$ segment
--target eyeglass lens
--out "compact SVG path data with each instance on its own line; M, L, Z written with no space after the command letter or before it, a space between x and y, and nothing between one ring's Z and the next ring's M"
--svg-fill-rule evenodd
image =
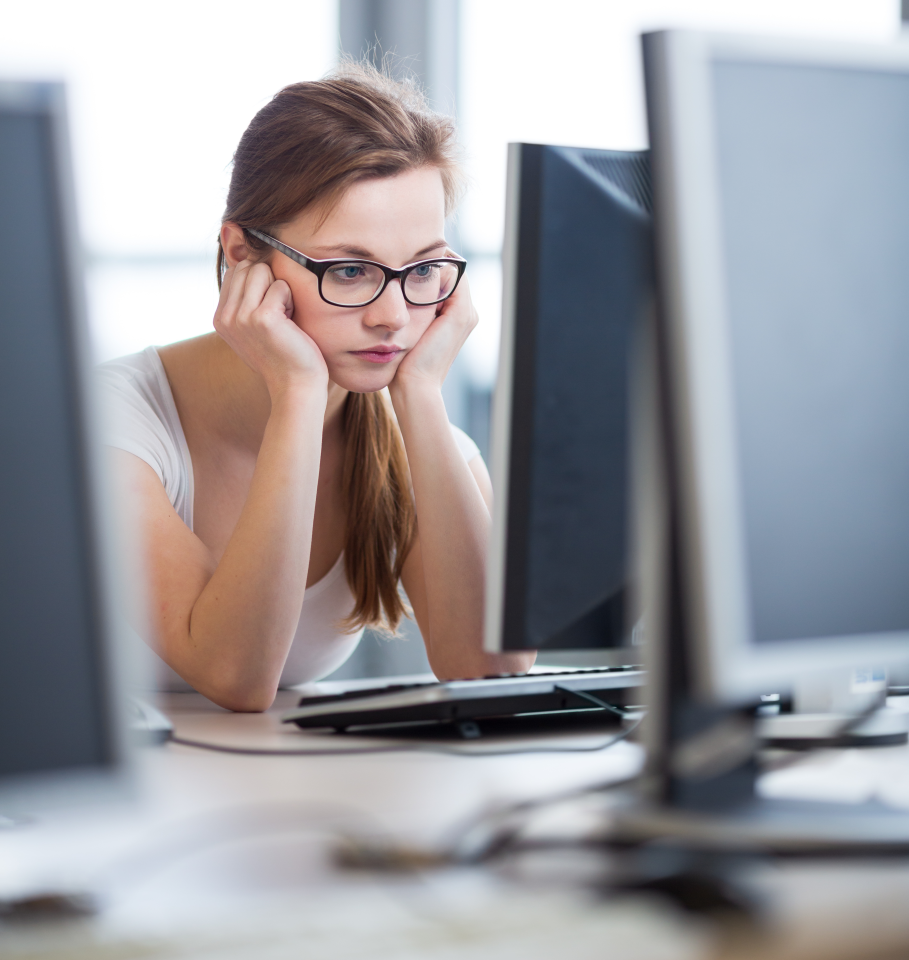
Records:
M331 302L339 305L354 306L365 304L372 300L384 283L384 272L377 267L367 263L353 261L335 265L325 272L322 279L322 295ZM455 264L443 261L422 263L411 269L403 279L403 291L408 302L419 305L435 303L445 299L452 291L458 279L458 270Z

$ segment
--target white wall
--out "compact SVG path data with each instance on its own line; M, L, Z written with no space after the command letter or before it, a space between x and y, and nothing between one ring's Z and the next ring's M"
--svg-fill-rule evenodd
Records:
M886 41L898 35L900 20L899 0L561 0L464 0L461 120L472 187L458 220L466 246L475 251L499 251L502 233L506 144L511 141L538 142L613 149L642 149L647 143L639 37L646 30L681 27Z
M228 183L231 155L250 118L280 87L292 82L319 77L335 63L337 44L337 4L332 0L272 0L264 6L227 0L157 0L153 4L104 0L46 0L4 4L0 29L0 77L63 78L68 84L80 218L91 267L88 280L90 305L98 355L102 358L208 331L217 296L213 268L215 244Z
M492 387L499 334L501 275L497 258L503 233L507 142L537 142L614 149L640 149L647 146L639 35L646 30L680 27L879 41L893 40L900 28L899 0L560 0L462 0L464 9L460 109L461 126L472 186L458 217L464 248L474 254L472 291L482 320L465 348L475 385ZM483 252L491 259L475 260Z

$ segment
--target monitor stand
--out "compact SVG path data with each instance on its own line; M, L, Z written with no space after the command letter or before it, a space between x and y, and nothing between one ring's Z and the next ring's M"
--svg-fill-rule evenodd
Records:
M644 793L616 811L613 836L621 843L642 844L664 841L693 850L733 853L871 855L909 854L909 811L891 809L879 803L850 804L768 799L757 796L761 734L754 708L737 710L707 705L697 698L691 672L692 659L681 604L678 551L670 549L667 577L666 627L648 654L648 764ZM905 739L905 714L898 714Z
M894 705L888 705L889 678L887 670L881 667L837 668L818 671L796 681L793 688L788 711L783 712L784 702L778 695L761 696L762 704L758 710L757 731L763 747L802 750L837 747L842 748L892 746L906 744L909 739L909 714L902 699L894 700Z
M813 801L755 798L750 801L724 810L699 811L658 804L638 804L616 812L611 837L614 842L631 846L657 843L698 853L795 857L888 857L909 855L909 811L895 810L874 801L854 805Z
M801 713L785 713L757 717L757 735L763 747L795 750L894 746L906 744L909 739L909 714L888 706L883 706L853 726L856 715L835 712Z
M706 704L697 697L693 674L694 644L685 627L692 620L685 608L678 463L669 425L673 416L664 386L670 379L665 333L657 309L645 326L639 347L638 448L634 453L637 497L635 517L640 587L648 624L645 652L648 711L644 728L648 762L642 790L613 813L610 834L618 843L720 853L837 853L845 855L909 853L909 811L892 810L877 803L855 805L760 798L757 789L761 736L754 708L737 710Z

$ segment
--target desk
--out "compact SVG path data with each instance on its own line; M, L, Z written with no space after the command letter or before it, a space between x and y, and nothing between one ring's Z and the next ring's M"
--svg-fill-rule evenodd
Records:
M518 877L501 870L450 868L395 875L342 871L332 866L331 851L341 834L368 835L436 848L470 815L511 802L629 776L641 766L639 747L624 742L602 752L469 757L413 752L347 756L247 756L210 752L175 744L143 751L140 763L145 799L138 811L0 832L0 895L30 886L91 887L101 893L101 911L92 917L53 922L0 924L0 955L18 960L113 960L323 958L369 958L373 960L534 960L539 957L693 960L700 958L870 958L909 955L909 864L767 867L754 881L770 895L767 932L760 938L735 936L687 918L660 901L639 897L603 898L565 880L578 870L554 860L522 864ZM766 780L768 792L819 795L849 788L857 799L889 789L889 800L909 803L909 748L852 752L827 753ZM276 714L293 702L293 694L282 694L272 711L262 715L230 715L193 694L164 698L178 736L276 748L321 739L277 724Z

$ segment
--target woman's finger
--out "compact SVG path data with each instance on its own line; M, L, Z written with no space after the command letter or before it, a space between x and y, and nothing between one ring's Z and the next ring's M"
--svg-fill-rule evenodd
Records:
M216 309L216 316L223 312L228 299L234 273L234 267L228 267L222 277L220 286L218 303Z
M229 326L235 318L243 296L247 274L251 265L251 261L242 261L230 270L230 277L225 276L226 283L222 283L222 298L215 316L216 325Z
M288 319L293 319L293 301L291 291L289 285L283 280L275 280L268 288L262 301L262 307L280 309Z
M241 319L249 318L262 304L267 292L275 280L271 270L266 264L258 263L251 266L247 273L245 285L239 311L239 315Z
M478 315L473 305L468 282L465 275L452 295L441 304L436 319L443 319L452 322L466 330L464 335L465 339L478 323Z

